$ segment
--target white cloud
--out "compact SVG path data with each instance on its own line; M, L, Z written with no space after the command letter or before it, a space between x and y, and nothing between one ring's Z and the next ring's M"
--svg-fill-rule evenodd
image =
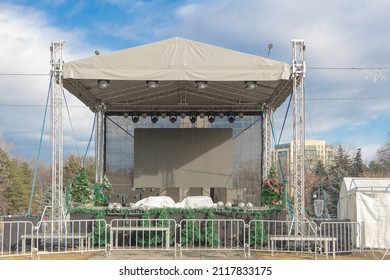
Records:
M0 75L0 91L1 97L0 123L5 141L16 143L13 149L14 153L20 153L22 148L27 156L35 157L39 144L40 134L42 126L46 100L50 81L50 76L21 76L12 74L50 74L50 52L49 48L52 41L65 41L64 50L64 56L69 60L76 57L84 57L88 52L92 54L91 47L83 43L82 33L64 30L51 26L45 13L26 7L11 5L0 5L0 20L2 27L0 31L0 62L0 73L9 75ZM91 114L88 109L84 107L82 112L77 113L77 134L83 139L88 139L91 124ZM83 105L71 95L67 100L70 107ZM64 109L64 132L68 133L68 116ZM48 112L46 127L50 128L49 116ZM43 139L47 142L50 138L46 135ZM69 41L69 49L65 43Z
M66 30L52 26L47 14L29 8L10 5L0 5L0 40L1 72L14 72L49 73L49 43L55 39L65 40L64 57L67 61L92 55L96 47L92 47L84 41L88 28L124 42L133 42L145 43L175 36L179 36L240 51L266 56L269 42L274 45L269 58L287 62L291 61L291 38L304 38L306 45L306 61L308 68L306 80L306 95L308 99L307 134L311 138L316 136L344 142L340 137L350 134L348 140L362 146L363 152L373 154L374 146L387 139L387 131L382 126L376 130L377 139L371 143L359 141L363 133L375 130L383 120L390 119L390 105L388 94L390 74L384 70L385 79L380 79L375 83L372 77L367 78L372 71L316 69L312 67L389 67L390 63L390 38L388 28L390 24L390 2L385 0L371 1L358 0L354 1L340 0L319 1L303 0L288 1L254 0L243 1L233 0L167 2L161 1L137 1L108 0L101 2L121 8L117 17L124 16L122 21L100 18L92 23L86 21L76 30ZM0 76L2 103L26 103L41 104L45 100L48 82L45 77L8 77ZM76 133L89 137L91 122L91 114L88 110L72 108L72 118L77 119ZM282 142L289 142L292 134L292 115L291 110L285 127ZM286 109L286 103L275 112L275 128L280 129ZM0 112L0 125L4 132L8 131L7 121L13 115ZM37 115L29 129L40 128L42 114ZM105 40L99 48L101 52L108 51L113 43ZM74 97L69 95L69 106L82 105ZM23 127L21 118L15 125ZM27 93L22 83L29 85ZM67 5L61 1L57 5Z

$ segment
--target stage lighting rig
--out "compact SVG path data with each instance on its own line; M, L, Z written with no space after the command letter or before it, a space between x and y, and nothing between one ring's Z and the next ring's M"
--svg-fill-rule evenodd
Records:
M197 120L197 118L196 113L195 115L194 113L190 115L190 121L193 125Z
M252 90L256 88L257 86L257 82L252 81L248 81L244 83L245 88L248 90Z
M147 88L152 89L154 89L158 87L158 81L148 81L146 82Z
M235 119L235 115L232 113L228 115L228 119L229 123L234 123Z
M214 123L215 119L215 116L212 114L211 113L208 117L208 122L210 123Z
M175 123L177 119L177 116L175 114L171 114L169 118L169 119L171 123Z
M157 123L158 119L158 116L155 114L154 113L151 117L152 124L153 123Z
M139 116L138 115L134 115L133 117L132 115L132 119L133 123L137 123L139 120Z
M107 89L110 85L110 81L108 80L97 80L98 86L100 89Z
M207 81L196 81L195 83L195 87L198 89L202 90L207 88L208 84Z

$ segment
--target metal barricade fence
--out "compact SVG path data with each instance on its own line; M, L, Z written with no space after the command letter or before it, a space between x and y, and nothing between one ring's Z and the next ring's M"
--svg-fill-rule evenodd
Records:
M25 235L23 238L31 240L31 244L37 249L38 254L61 253L71 253L91 251L102 251L106 250L107 238L107 224L105 220L101 219L92 219L90 220L72 220L50 221L40 221L37 225L37 230L35 234L31 235Z
M110 223L109 229L110 235L109 251L108 256L115 250L163 250L174 251L176 257L176 242L177 244L176 235L177 227L175 219L113 219Z
M249 247L249 256L251 251L270 251L272 256L275 251L283 252L306 253L314 253L316 257L316 247L318 246L317 227L315 223L307 221L302 221L298 222L294 221L266 220L251 220L249 223L248 243ZM299 232L297 232L296 228L299 228Z
M32 222L28 221L8 221L4 222L0 222L0 257L11 256L29 255L32 256L33 252L32 244L25 242L24 236L34 234L34 227Z
M320 223L319 231L321 239L330 238L335 238L336 240L335 248L332 248L336 254L340 254L351 253L358 250L358 245L361 244L361 228L359 222L339 221L335 222L329 221L325 221Z
M180 256L184 250L242 250L246 255L246 238L245 231L246 225L244 220L238 219L183 219L180 223L180 239L179 243L180 251Z

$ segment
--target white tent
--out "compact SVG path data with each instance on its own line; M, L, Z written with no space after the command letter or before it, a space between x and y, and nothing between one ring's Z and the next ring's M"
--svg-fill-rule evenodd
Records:
M361 223L362 231L361 246L358 241L358 246L373 248L390 248L390 178L344 178L340 191L338 209L338 213L339 219L347 219Z

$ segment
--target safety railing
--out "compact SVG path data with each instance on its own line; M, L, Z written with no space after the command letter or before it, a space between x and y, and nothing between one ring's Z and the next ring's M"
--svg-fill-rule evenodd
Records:
M108 250L108 256L110 256L113 251L118 250L158 250L173 251L176 257L176 234L177 228L176 221L172 219L113 219L110 223L109 229L110 235Z
M313 253L316 257L316 248L318 245L319 240L316 231L316 227L315 223L307 221L302 221L298 222L294 221L266 220L250 220L249 225L248 241L249 247L249 256L251 251L269 251L273 256L275 252L311 253Z
M232 250L243 251L243 254L246 254L246 225L244 220L238 219L185 219L180 221L180 236L179 247L181 256L183 251L204 250Z
M330 248L337 254L347 254L352 253L359 250L361 252L361 248L358 250L358 245L361 244L361 230L359 222L340 221L326 221L320 223L319 229L320 239L331 238L335 238L337 241L334 248Z
M37 250L38 254L61 253L80 253L90 251L103 251L106 249L107 239L107 225L105 220L99 219L93 219L89 220L72 220L50 221L40 221L37 226L35 234L28 234L21 236L22 240L22 246L29 240L33 247Z
M33 252L32 243L23 243L22 236L34 234L34 227L32 222L28 221L6 221L4 222L0 222L0 257L19 256L23 255L28 256L32 256Z
M172 219L135 219L112 219L109 225L103 220L77 220L49 221L41 220L35 227L31 221L14 221L0 222L0 257L9 256L39 256L39 254L66 253L79 253L91 251L104 251L108 256L116 250L157 250L172 251L175 257L178 249L181 256L183 252L204 250L241 251L247 256L256 251L268 252L272 255L279 252L292 253L306 253L313 254L316 259L318 254L327 255L348 254L366 247L361 223L344 221L325 221L317 225L313 222L303 221L298 224L294 221L266 220L252 220L248 223L241 219L183 219L178 223ZM389 246L382 248L387 256Z

